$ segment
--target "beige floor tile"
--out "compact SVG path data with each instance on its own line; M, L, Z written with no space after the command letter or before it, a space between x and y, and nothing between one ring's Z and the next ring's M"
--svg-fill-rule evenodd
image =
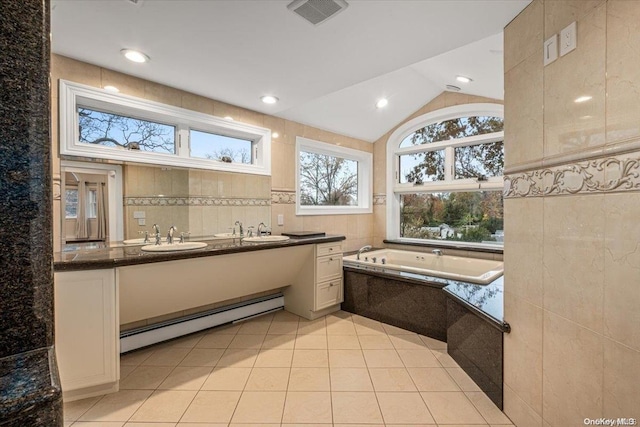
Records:
M432 352L440 364L444 367L451 367L458 368L459 366L452 357L448 354L446 350L432 350Z
M331 323L327 323L326 331L328 335L356 335L356 330L353 323L350 321L341 321L339 322Z
M177 366L186 356L190 351L190 349L182 348L175 348L171 347L157 350L150 356L141 363L141 366Z
M333 391L373 391L373 386L370 378L369 371L365 368L337 368L333 367L330 369L331 389Z
M293 354L293 350L267 349L262 349L258 355L254 367L290 367L292 363Z
M120 381L120 390L135 389L142 389L155 390L167 378L174 368L166 366L138 366L125 378Z
M389 337L385 334L376 334L374 335L359 335L358 338L362 349L395 349Z
M446 350L447 348L447 343L433 338L421 335L420 334L420 338L429 349L438 350Z
M211 373L200 389L205 390L230 391L242 391L244 388L248 378L251 372L251 368L220 367L216 367Z
M356 335L328 335L327 337L328 349L354 349L361 350L360 343Z
M229 424L229 426L238 427L280 427L280 423L231 423L233 424ZM193 427L199 427L200 425L196 426ZM328 426L324 426L322 427L326 427Z
M141 422L129 422L125 424L124 423L124 427L174 427L178 425L175 423L148 423L144 422L140 423Z
M315 335L317 334L326 335L326 325L325 318L323 317L318 319L312 320L301 319L298 324L298 335Z
M241 392L227 391L199 391L196 395L180 421L183 423L193 422L191 423L227 423L230 421L241 395Z
M182 367L178 366L171 373L160 385L157 389L166 390L199 390L202 386L209 376L213 369L212 367Z
M273 317L273 321L297 321L302 319L297 315L289 312L285 310L282 310L275 313L274 313Z
M97 402L103 397L98 395L97 397L93 397L79 400L71 402L64 402L63 407L64 421L75 421L82 415L86 412Z
M130 421L149 422L178 422L187 408L193 400L197 392L192 390L177 391L173 390L159 390L154 392L132 416Z
M206 335L203 333L195 333L169 341L164 344L168 347L181 348L187 348L191 349L195 347L195 345Z
M357 335L361 336L364 335L387 335L381 324L376 326L364 325L354 323Z
M363 350L364 355L366 362L367 367L371 368L390 367L405 367L396 350Z
M384 424L358 424L358 426L356 427L384 427ZM339 424L335 423L337 424L333 424L334 427L355 427L351 424Z
M465 394L487 422L496 425L507 425L511 423L510 419L488 398L484 392L466 392Z
M283 423L332 423L331 392L290 392L287 393L284 412L282 420Z
M329 368L292 368L288 386L288 391L331 391L330 383Z
M273 392L253 392L245 391L242 395L236 409L232 419L232 423L280 423L282 418L286 393L277 391Z
M238 335L243 334L254 334L263 335L267 333L271 324L271 320L266 321L264 320L251 320L242 323L237 333Z
M333 419L335 423L339 423L352 424L356 423L369 424L378 424L383 423L382 417L375 393L365 392L332 392L332 399Z
M337 367L348 367L361 368L366 367L365 361L362 350L329 350L329 363L332 368Z
M292 367L329 367L328 354L327 350L299 350L295 349L293 355Z
M348 312L340 310L336 312L329 314L325 317L327 324L334 323L342 321L347 321L352 322L352 314Z
M128 365L121 365L120 368L120 378L121 380L125 378L132 372L136 369L136 366Z
M121 356L120 361L120 365L138 366L152 354L157 350L154 348L150 348L148 349L144 349L130 352Z
M212 367L218 363L224 352L224 349L194 348L187 355L180 363L179 366L205 367L205 366Z
M250 334L243 335L237 334L234 338L229 345L228 349L258 349L261 347L265 337L265 335L248 335Z
M296 338L295 349L327 349L327 340L326 336L322 335L298 335Z
M68 424L71 426L71 425L79 427L122 427L131 424L126 424L123 422L100 422L89 421L87 422L77 422L72 424ZM169 425L173 426L176 424L170 424Z
M207 334L196 344L195 348L211 348L226 349L234 338L235 334Z
M177 424L177 427L226 427L229 425L226 423L186 423L182 422Z
M267 335L264 340L262 345L262 349L294 349L295 343L295 335Z
M432 352L425 348L417 350L409 349L403 349L397 350L399 356L406 367L442 367L438 360Z
M80 421L127 421L152 393L150 390L123 390L116 393L110 394L105 396L82 415L79 418Z
M435 424L434 420L422 399L419 393L380 393L376 393L385 424Z
M401 328L383 323L382 324L382 325L387 334L392 335L412 335L416 333Z
M217 366L242 367L252 367L254 364L258 354L259 350L255 349L227 349L219 361Z
M286 391L288 387L290 368L253 368L246 384L245 390L250 391Z
M405 335L391 335L390 339L396 349L412 349L416 350L427 349L426 345L420 338L417 334L411 335L407 334Z
M231 335L235 335L238 331L242 325L241 323L238 323L234 324L229 324L220 326L210 329L205 332L208 334L214 334Z
M445 368L436 368L428 367L426 368L408 368L408 371L416 386L419 391L462 391L457 384L447 372Z
M458 384L462 391L469 392L481 392L481 390L477 384L466 374L462 368L445 368L449 374L454 380Z
M417 391L412 379L405 368L370 368L369 372L374 388L376 392L403 392Z
M271 324L269 329L267 333L274 335L280 335L284 334L289 335L291 334L296 335L298 328L298 320L294 321L275 321Z
M69 421L64 421L63 423L63 427L72 427L70 426L74 423Z
M421 392L423 399L437 424L487 424L484 419L465 395L463 392Z

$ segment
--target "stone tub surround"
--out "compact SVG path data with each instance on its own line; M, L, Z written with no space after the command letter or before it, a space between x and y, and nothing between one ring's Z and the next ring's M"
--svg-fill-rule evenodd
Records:
M287 241L267 243L249 243L243 242L239 239L231 239L201 240L208 243L207 248L177 252L152 253L142 251L140 246L104 246L98 249L83 249L64 252L55 252L54 257L54 268L55 272L62 271L93 270L177 260L256 251L294 246L343 241L346 237L337 235L328 235L326 236L298 239L291 238Z
M0 7L0 70L0 159L0 226L5 238L1 264L2 274L0 292L0 423L3 427L49 427L62 425L62 401L54 351L53 324L52 236L49 90L50 50L49 1L21 0L5 0Z

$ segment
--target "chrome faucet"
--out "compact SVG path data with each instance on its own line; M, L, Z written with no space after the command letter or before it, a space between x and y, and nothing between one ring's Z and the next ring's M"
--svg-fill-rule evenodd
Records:
M441 249L434 249L433 248L432 253L435 255L439 257L443 256L443 253Z
M241 238L244 237L244 232L242 222L236 220L235 225L239 227L239 235Z
M161 236L159 227L157 224L153 224L152 228L154 229L155 245L160 245L161 243Z
M266 225L262 222L258 225L257 230L257 236L260 237L264 235L262 234L266 234Z
M146 231L140 231L137 233L145 235L144 236L143 244L148 244L149 242L149 232L145 230Z
M171 226L168 231L168 232L166 240L168 244L173 244L173 237L174 231L176 231L177 230L175 226Z
M187 232L181 232L180 235L179 243L184 243L185 241L185 235L189 235L191 233Z
M357 260L360 260L360 255L365 252L369 251L373 248L372 247L371 245L366 245L362 247L358 250L357 256Z

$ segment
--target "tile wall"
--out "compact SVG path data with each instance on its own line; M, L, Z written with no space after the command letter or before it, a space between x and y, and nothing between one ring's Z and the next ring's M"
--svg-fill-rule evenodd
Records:
M506 159L505 206L505 320L512 325L512 333L505 336L505 412L518 427L583 425L584 418L640 418L640 225L640 119L640 2L619 0L585 0L567 1L535 0L505 28L505 147ZM542 57L543 41L577 20L577 49L544 67ZM590 97L586 102L575 103L578 97Z
M267 202L270 207L270 213L263 207L244 207L216 208L208 206L191 206L187 209L175 208L169 212L156 212L149 207L148 218L158 218L162 225L173 223L180 228L180 224L188 223L189 231L195 234L201 229L204 234L212 232L227 232L232 223L244 217L243 224L256 225L261 222L272 224L273 234L304 229L346 235L345 250L352 250L373 242L373 214L316 216L295 216L295 144L297 136L318 140L368 152L373 152L373 144L301 124L237 107L218 101L58 55L52 55L52 150L54 189L54 250L60 250L60 158L58 146L58 80L63 79L97 87L114 84L122 93L222 117L231 116L237 121L268 128L280 135L272 140L272 174L266 195L263 189L265 182L260 180L258 198ZM224 197L209 191L207 186L214 183L232 182L230 198L252 198L247 191L251 190L247 180L254 179L248 175L190 170L179 170L163 171L159 168L153 171L154 185L165 186L171 181L171 194L177 197L185 197L184 190L199 192L198 196L211 197ZM154 186L153 194L147 194L152 188L142 186L136 189L132 177L123 197L148 196L160 194ZM125 231L137 238L137 231L151 226L140 227L132 221L132 208L125 206ZM150 168L125 167L130 177L138 173L151 174ZM277 217L280 213L284 217L284 226L277 226ZM157 184L155 178L159 179L163 184Z

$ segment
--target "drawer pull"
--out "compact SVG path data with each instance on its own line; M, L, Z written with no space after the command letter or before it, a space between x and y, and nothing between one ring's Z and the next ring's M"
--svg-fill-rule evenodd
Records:
M333 248L331 247L330 246L329 251L333 251Z
M329 262L332 262L334 259L333 258L329 258Z
M330 283L330 287L333 287L335 284L334 283Z

